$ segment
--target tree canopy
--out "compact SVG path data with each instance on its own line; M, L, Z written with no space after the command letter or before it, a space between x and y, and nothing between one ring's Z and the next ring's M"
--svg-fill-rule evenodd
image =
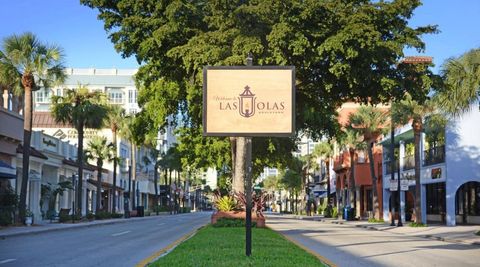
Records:
M377 103L389 101L393 96L400 97L410 89L415 97L424 98L431 85L431 74L426 67L419 72L417 66L405 64L397 67L405 47L413 47L420 51L425 47L420 35L436 32L436 26L410 27L407 22L421 2L417 0L375 1L306 0L224 1L214 0L210 1L102 0L81 0L82 4L99 10L99 19L103 20L109 36L115 47L124 57L134 56L142 65L136 75L136 81L140 89L138 101L142 108L139 117L148 133L155 136L157 130L171 123L192 129L199 129L202 125L202 67L209 65L243 65L248 53L252 53L255 65L292 65L296 67L296 129L311 136L315 139L323 135L333 136L339 128L334 111L346 100ZM179 133L187 136L201 151L220 149L228 145L227 138L210 138L206 141L200 138L201 130L187 130ZM275 154L281 154L280 146L293 141L288 139L277 140L263 139L266 147L275 147ZM270 161L271 154L255 155L260 160ZM419 84L415 87L405 85L412 82ZM227 153L219 157L229 157Z

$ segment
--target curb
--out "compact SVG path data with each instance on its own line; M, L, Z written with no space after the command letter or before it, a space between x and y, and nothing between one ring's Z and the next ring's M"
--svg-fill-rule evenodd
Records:
M110 221L95 223L87 223L71 224L71 226L65 227L52 228L42 229L32 229L29 231L15 233L11 233L1 234L0 232L0 239L5 239L7 238L20 236L37 234L58 231L75 229L92 227L106 225L117 224L129 222L134 221L141 221L155 218L160 217L160 215L158 216L153 216L145 217L142 219L137 219L131 220L123 218L121 219Z
M265 227L279 234L289 241L293 243L307 252L311 254L321 261L324 265L326 265L330 267L336 267L338 266L323 256L307 247L299 242L290 237L287 236L280 232L276 231L268 226Z
M202 226L189 232L173 242L164 248L161 249L157 251L151 255L135 265L137 267L144 267L148 266L155 261L161 257L169 253L176 247L196 234L198 230L205 226Z

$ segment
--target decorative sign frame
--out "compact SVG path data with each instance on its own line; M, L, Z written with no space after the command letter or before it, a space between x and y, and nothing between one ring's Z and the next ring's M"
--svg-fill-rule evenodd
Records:
M203 69L203 136L266 136L289 137L294 135L295 131L295 67L291 66L208 66Z

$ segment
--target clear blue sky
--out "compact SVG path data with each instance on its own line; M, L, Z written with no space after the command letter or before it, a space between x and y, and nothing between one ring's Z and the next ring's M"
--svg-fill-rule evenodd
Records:
M80 5L78 0L10 0L1 2L0 9L0 39L15 33L19 34L26 31L35 32L41 40L59 45L64 48L66 56L66 65L70 67L84 68L88 67L105 68L137 68L138 64L134 58L123 59L114 49L103 27L103 23L96 18L97 14L95 10ZM434 56L435 72L446 58L459 55L473 48L480 47L480 21L478 17L480 13L480 0L425 0L423 5L415 11L415 15L411 22L411 26L419 26L429 24L438 24L441 32L435 35L423 36L427 46L425 55ZM406 50L407 55L417 55L416 51Z

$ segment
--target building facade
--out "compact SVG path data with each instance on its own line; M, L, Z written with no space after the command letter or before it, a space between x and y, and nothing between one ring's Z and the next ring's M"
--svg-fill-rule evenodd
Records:
M450 118L446 126L439 134L429 133L422 133L420 145L420 164L422 216L423 223L439 223L451 226L458 224L480 224L480 142L477 135L480 130L480 112L476 103L469 111L457 118ZM408 221L414 218L415 183L414 172L415 162L413 158L414 149L413 144L413 131L411 125L406 125L395 131L395 144L396 166L394 170L394 180L391 180L391 171L389 153L390 141L388 137L383 141L384 149L384 161L383 165L384 181L383 191L385 195L384 202L384 219L389 221L389 200L395 186L391 186L391 182L396 183L399 176L404 186L400 194L401 213L402 219Z

